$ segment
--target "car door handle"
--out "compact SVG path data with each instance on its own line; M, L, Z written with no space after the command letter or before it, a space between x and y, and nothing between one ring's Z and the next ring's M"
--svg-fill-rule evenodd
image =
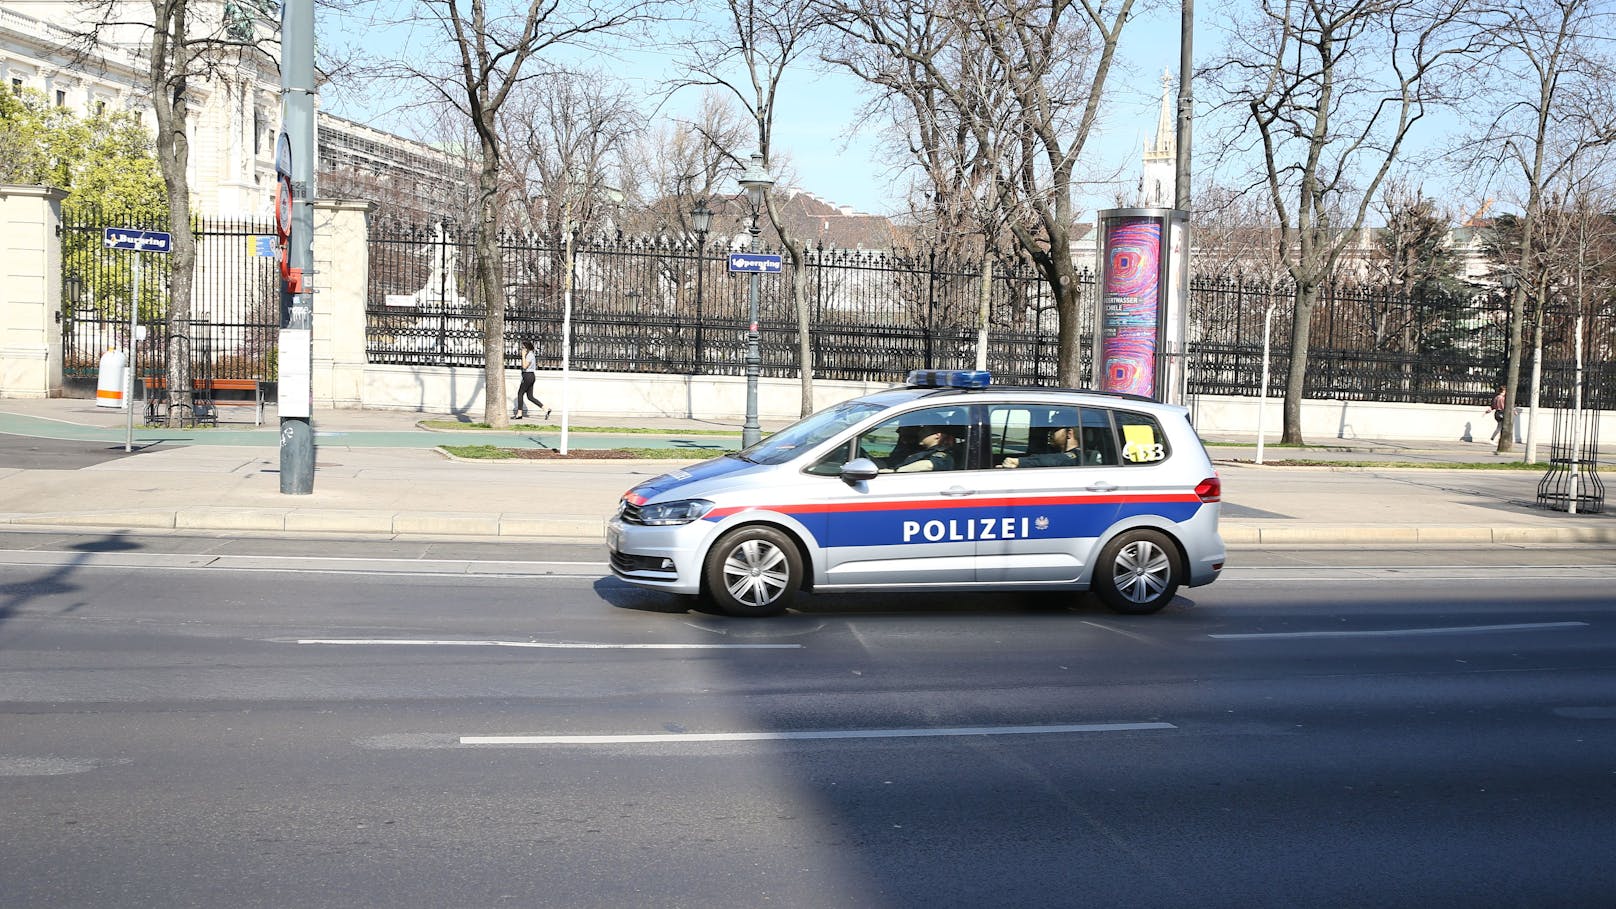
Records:
M1112 492L1118 489L1116 485L1102 480L1094 482L1087 487L1088 491L1095 492Z
M940 495L957 497L960 496L968 496L976 494L976 490L969 490L957 485L942 491Z

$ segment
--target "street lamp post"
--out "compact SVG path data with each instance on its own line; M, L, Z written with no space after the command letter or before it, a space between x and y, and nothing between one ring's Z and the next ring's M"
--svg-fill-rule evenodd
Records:
M713 213L707 206L705 200L699 200L691 212L692 225L698 240L698 254L696 263L695 340L695 373L702 372L704 331L703 312L703 280L705 239L710 229Z
M569 454L570 408L570 357L572 338L571 330L575 276L576 246L581 223L571 218L569 205L565 222L564 253L563 316L562 345L562 410L560 454L564 456Z
M746 377L746 411L742 431L742 448L751 446L762 440L758 416L758 384L761 368L759 321L759 273L754 270L749 275L749 322L745 365ZM750 158L749 167L738 181L746 193L751 208L750 232L750 250L755 253L760 250L760 236L759 215L768 190L773 183L764 166L764 156L755 152Z

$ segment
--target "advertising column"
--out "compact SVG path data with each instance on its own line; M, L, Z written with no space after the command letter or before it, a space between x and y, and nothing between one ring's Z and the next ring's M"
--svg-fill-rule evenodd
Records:
M1101 391L1125 393L1175 403L1184 403L1183 349L1186 319L1185 281L1180 273L1184 257L1187 221L1185 213L1171 209L1116 209L1099 212L1100 276L1094 337L1095 387Z

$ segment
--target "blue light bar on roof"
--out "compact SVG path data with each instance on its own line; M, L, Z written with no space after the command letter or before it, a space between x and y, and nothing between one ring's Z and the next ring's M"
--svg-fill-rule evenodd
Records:
M991 380L989 372L984 370L913 370L907 375L906 384L911 387L979 389L988 387Z

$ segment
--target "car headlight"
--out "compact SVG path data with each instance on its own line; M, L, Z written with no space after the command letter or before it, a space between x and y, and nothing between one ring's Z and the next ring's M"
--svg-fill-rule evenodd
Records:
M709 512L714 506L713 502L701 499L688 499L641 506L638 517L640 523L651 526L662 526L687 524L699 519Z

